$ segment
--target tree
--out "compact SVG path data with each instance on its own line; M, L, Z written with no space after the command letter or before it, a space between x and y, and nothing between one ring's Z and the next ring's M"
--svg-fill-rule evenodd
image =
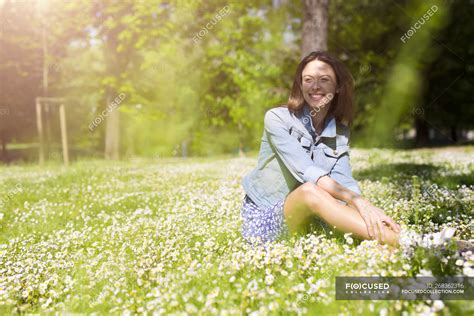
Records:
M474 11L474 6L467 1L452 1L450 6L451 12L449 21L445 27L438 36L433 36L433 45L432 52L436 52L435 57L429 64L424 74L427 83L426 88L423 92L423 101L418 107L418 111L414 113L416 125L416 145L421 146L429 144L429 128L436 131L451 144L459 142L461 138L460 132L474 128L472 117L474 117L474 98L472 94L474 87L474 56L472 48L472 41L465 40L474 32L474 24L470 22Z
M7 144L12 140L25 138L31 133L32 129L21 129L20 126L35 126L34 97L40 93L41 78L40 74L41 64L37 58L41 53L40 46L36 44L40 39L36 30L38 24L33 6L22 6L7 0L0 9L0 137L2 145L2 160L8 161Z
M133 36L133 32L128 23L133 20L134 6L133 1L121 1L104 3L100 1L94 2L93 10L98 20L99 37L103 43L104 60L106 61L106 67L103 82L105 93L106 115L105 150L105 159L119 160L120 142L120 113L116 103L113 103L121 92L120 87L125 76L125 71L132 57L135 38Z
M82 12L69 3L64 3L60 1L51 1L46 11L41 11L40 2L33 3L5 1L0 9L0 114L0 136L3 146L3 159L6 160L7 143L12 141L21 142L27 142L36 141L37 137L35 109L35 98L39 96L58 96L62 94L60 83L64 74L61 62L65 55L68 48L68 43L84 37L85 33L83 25L89 21L82 16ZM47 44L47 54L43 51ZM48 35L43 37L43 33ZM53 136L54 131L50 131Z
M302 50L301 48L302 57L304 57L313 51L323 50L327 50L328 18L328 14L329 0L303 0L303 16L302 39Z
M421 92L425 85L422 74L436 56L431 50L434 38L439 31L446 23L446 19L449 11L442 1L437 1L436 5L419 0L412 2L406 12L413 12L410 23L407 28L416 24L420 17L427 19L426 16L430 16L429 23L425 23L412 36L402 35L401 39L403 44L390 71L384 90L384 97L380 102L380 106L373 112L377 119L373 124L369 124L365 130L365 137L367 144L378 146L390 146L394 140L393 134L396 127L404 117L415 110L421 99Z

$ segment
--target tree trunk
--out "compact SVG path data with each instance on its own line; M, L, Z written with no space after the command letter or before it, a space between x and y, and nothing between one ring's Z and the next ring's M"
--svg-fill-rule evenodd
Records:
M185 158L188 156L188 139L184 139L186 140L183 140L181 144L183 145L181 147L182 151L182 157Z
M303 0L303 18L302 41L302 57L304 57L313 51L323 50L327 50L327 41L328 19L328 10L329 0Z
M277 9L281 7L282 5L287 3L287 0L272 0L272 5L274 9Z
M245 157L245 154L243 148L243 143L242 139L243 131L243 127L241 122L239 122L238 124L239 136L240 134L239 141L239 151L238 153L239 157Z
M8 158L6 145L7 143L6 137L7 139L6 131L0 131L0 138L2 151L1 152L1 160L7 163L8 163Z
M429 142L429 130L428 126L423 119L419 118L415 118L415 125L416 133L415 142L417 147L419 147L426 146Z
M451 126L451 136L452 142L453 140L456 144L458 141L458 134L456 126Z
M107 97L107 107L110 107L110 111L107 111L108 114L106 118L105 148L105 158L109 160L118 160L119 158L120 131L119 126L119 112L117 107L111 107L110 104L113 102L114 98L110 92Z
M45 103L43 109L43 118L45 133L45 144L46 160L50 159L52 155L54 150L53 149L52 142L53 144L52 135L51 123L52 119L52 106L51 106L47 103Z

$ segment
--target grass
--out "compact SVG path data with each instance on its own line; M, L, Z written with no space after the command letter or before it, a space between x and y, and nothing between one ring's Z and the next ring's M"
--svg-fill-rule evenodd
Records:
M42 168L33 165L0 167L0 314L23 313L76 313L121 314L126 313L250 315L285 314L323 314L327 315L425 313L472 314L472 304L463 301L335 301L334 276L377 276L458 275L473 276L473 256L461 257L452 253L443 256L419 250L413 259L404 258L400 252L377 248L373 242L356 240L352 243L341 233L316 228L303 236L296 236L270 245L266 248L251 248L240 237L240 209L244 193L240 184L241 178L256 165L256 156L244 158L216 158L135 160L118 162L92 160L75 162L69 169L52 163ZM472 154L474 149L470 147L403 151L352 149L351 159L354 175L366 197L398 221L420 232L438 231L443 225L454 225L459 228L461 239L472 239L472 220L474 180Z

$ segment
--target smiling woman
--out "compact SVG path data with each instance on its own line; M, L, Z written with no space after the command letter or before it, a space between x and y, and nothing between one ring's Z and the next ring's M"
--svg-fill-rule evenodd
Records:
M291 233L306 231L311 218L316 218L345 233L351 233L361 239L376 239L381 243L397 247L402 243L405 248L414 244L406 240L432 238L433 236L419 236L410 231L405 230L382 210L363 197L357 182L352 176L349 154L349 130L354 114L353 89L353 79L347 68L334 57L326 52L312 52L301 61L297 68L290 97L287 105L271 109L266 112L264 120L264 130L258 160L257 167L243 178L242 183L245 193L241 213L243 219L242 236L249 241L266 242L276 240ZM438 244L454 236L454 229L448 229L435 236Z
M351 125L354 117L353 86L353 80L351 74L344 65L331 55L325 52L313 52L304 58L298 66L296 72L287 106L290 111L297 112L301 111L305 104L309 105L313 108L312 114L313 122L321 124L321 119L328 115L334 115L337 121L343 122L346 125ZM326 110L316 116L314 113L324 108ZM324 106L328 103L332 104L329 108Z

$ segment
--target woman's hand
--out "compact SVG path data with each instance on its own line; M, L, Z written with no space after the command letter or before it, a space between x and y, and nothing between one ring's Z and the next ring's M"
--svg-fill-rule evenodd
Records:
M367 200L358 194L352 191L347 189L326 175L319 178L317 185L321 187L335 198L344 201L358 210L365 222L367 226L370 238L374 238L375 234L382 236L382 241L385 241L384 226L391 227L393 231L400 232L401 227L385 214L381 209L374 206Z
M384 225L389 227L396 232L400 232L401 227L395 221L385 214L383 210L373 205L367 200L363 198L359 197L354 200L353 204L361 215L366 224L368 229L369 235L372 238L376 237L377 240L385 241L385 236Z

